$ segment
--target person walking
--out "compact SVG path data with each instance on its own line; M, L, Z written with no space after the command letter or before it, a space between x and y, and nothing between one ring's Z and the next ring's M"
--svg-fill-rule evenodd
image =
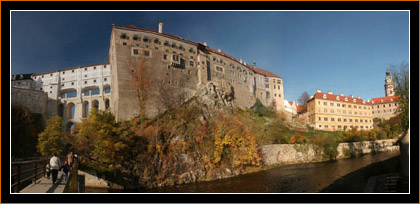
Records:
M61 166L60 158L58 156L57 158L57 153L53 153L53 157L50 160L50 164L52 179L53 184L55 184L55 183L57 179L58 172Z
M60 171L63 170L63 180L66 181L68 177L69 167L67 163L67 161L65 161L64 165L61 166Z
M69 170L73 169L72 168L74 157L72 152L70 152L67 156L67 163L69 167Z

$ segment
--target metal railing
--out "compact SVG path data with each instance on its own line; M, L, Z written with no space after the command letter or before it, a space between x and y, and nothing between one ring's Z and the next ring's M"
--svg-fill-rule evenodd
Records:
M27 184L25 185L31 184L28 181L32 180L32 183L35 184L37 179L39 175L45 175L46 173L46 165L49 161L49 159L42 159L40 160L27 161L19 162L12 162L11 167L12 165L12 172L11 176L12 182L13 182L11 186L15 193L17 193L21 190L22 184Z

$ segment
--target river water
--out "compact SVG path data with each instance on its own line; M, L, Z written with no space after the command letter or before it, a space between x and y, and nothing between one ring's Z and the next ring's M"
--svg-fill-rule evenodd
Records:
M399 151L394 152L387 152L375 154L370 154L355 158L324 162L303 164L290 165L278 167L271 169L248 174L240 175L235 177L213 181L192 183L170 187L162 187L150 189L144 189L132 191L120 191L101 189L86 189L86 193L112 192L119 193L192 193L306 193L329 192L363 192L363 189L369 177L382 174L397 172L401 170L401 166L399 156Z

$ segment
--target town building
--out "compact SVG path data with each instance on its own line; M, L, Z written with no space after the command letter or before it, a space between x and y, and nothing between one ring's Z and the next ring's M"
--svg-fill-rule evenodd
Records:
M110 65L106 63L82 66L71 68L61 69L49 72L36 74L31 74L25 78L26 84L20 83L16 80L12 80L12 88L17 87L21 89L27 89L31 93L35 91L45 93L47 97L45 108L45 113L48 119L56 115L63 117L63 126L67 131L73 128L74 123L80 123L82 119L87 117L90 109L94 108L102 110L107 110L110 106L110 94L111 84ZM12 94L12 98L17 97ZM23 90L18 91L23 93Z
M371 100L372 106L372 110L373 118L378 118L380 119L387 120L397 115L398 113L398 101L400 97L395 95L395 86L392 77L389 70L386 71L385 80L385 97L373 98Z
M386 97L372 98L371 101L373 118L378 118L380 119L387 120L397 115L398 113L398 102L399 96L388 96Z
M284 100L284 111L291 114L293 116L297 114L297 104L294 102L296 101L292 101Z
M126 120L137 115L140 109L136 89L133 85L133 75L144 69L143 73L149 80L148 84L149 96L143 103L148 116L155 116L167 108L166 99L178 99L173 102L182 102L193 96L198 89L209 82L216 83L221 87L225 87L233 90L236 106L243 108L251 107L258 98L265 106L274 106L276 110L280 111L284 109L283 83L282 78L270 72L248 64L244 60L239 60L221 51L210 48L206 43L199 43L191 41L163 32L163 24L159 23L158 31L132 26L112 26L109 54L110 65L112 70L111 110L115 115L118 121Z
M112 25L109 54L109 63L104 63L61 69L45 73L17 75L11 76L11 86L31 90L45 92L47 96L46 115L50 118L56 115L63 116L63 130L70 131L76 123L80 123L83 118L87 118L90 109L109 110L116 116L117 121L127 120L139 114L139 101L136 93L135 80L136 74L141 73L148 79L147 89L148 95L145 105L146 115L152 116L162 113L172 103L181 103L194 95L199 88L211 82L230 89L234 94L234 102L236 106L243 108L251 107L258 98L266 106L272 106L279 111L284 111L283 79L277 75L257 67L255 63L250 65L227 54L211 48L205 43L192 42L183 38L162 32L162 23L160 23L158 31L132 26L120 26Z
M331 92L323 93L318 89L315 95L311 97L307 104L308 117L308 121L311 126L316 129L329 131L344 130L348 130L355 128L358 130L368 130L373 128L373 118L371 110L371 103L360 98L361 97L345 96L342 94L336 95Z

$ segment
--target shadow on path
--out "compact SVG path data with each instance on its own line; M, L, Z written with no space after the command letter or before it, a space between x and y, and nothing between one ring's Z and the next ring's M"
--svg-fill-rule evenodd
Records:
M63 179L63 177L59 177L61 178L57 179L56 183L52 185L52 187L48 189L46 193L54 193L55 190L61 185L65 185L65 183L62 183Z

